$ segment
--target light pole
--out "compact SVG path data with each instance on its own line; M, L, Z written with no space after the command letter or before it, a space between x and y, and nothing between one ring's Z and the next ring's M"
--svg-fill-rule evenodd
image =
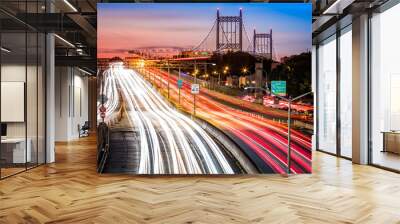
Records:
M174 61L173 59L167 59L166 65L162 66L162 63L166 62L164 61L160 61L160 64L157 65L158 64L154 65L162 72L162 68L167 68L168 72L168 79L167 84L168 100L170 97L170 83L171 73L170 69L173 68L178 68L178 80L181 80L181 72L182 66L184 67L188 67L188 68L194 65L193 78L190 83L197 84L197 76L199 72L198 66L204 65L205 74L207 85L209 86L208 80L207 80L209 76L207 72L207 65L217 66L216 65L215 63L200 62L199 64L195 59L194 63L187 64L187 66L180 64L177 65L173 63L171 65L170 62L171 60ZM195 115L196 105L196 94L193 94L193 115ZM181 89L182 88L178 88L178 99L179 105L181 102ZM162 79L160 74L159 76L160 88L162 88ZM154 84L157 88L155 77L155 73L153 73L153 78ZM182 84L183 87L183 82L179 82Z
M242 72L244 76L243 76L245 81L244 84L240 83L241 84L244 86L246 85L246 79L245 75L246 75L248 71L246 67L242 69ZM244 80L242 79L240 82L241 82ZM239 86L240 88L240 85Z
M229 72L226 70L224 70L224 75L226 78L226 74ZM222 85L220 84L219 84L220 86ZM221 77L220 76L220 78L221 78Z
M148 73L146 65L144 65L143 70L144 70L144 74L143 74L145 79L147 80L148 78Z
M284 100L288 102L288 136L287 138L288 142L287 163L287 174L290 174L291 160L291 108L292 102L293 102L303 97L312 93L312 91L311 91L309 92L308 92L293 98L290 96L287 98L277 95L273 95L280 99ZM260 87L245 87L245 89L253 89L258 88L263 90L272 95L272 93L268 90L264 88Z
M291 108L292 102L297 100L303 97L312 93L312 91L308 92L293 98L291 97L289 97L288 102L288 162L287 173L290 174L291 156L291 145L290 147L291 139L291 132L290 134L291 128Z
M162 67L160 63L159 67L160 69L159 70L160 72L158 76L159 80L159 85L160 83L159 87L160 85L160 89L162 89L162 81L161 77L162 71Z
M169 61L167 61L167 65L168 79L167 90L167 94L168 98L167 96L168 100L170 96L170 72Z
M193 94L193 115L195 118L196 114L196 94ZM194 74L194 84L197 84L197 78L196 80L197 72L198 72L197 69L197 64L195 60L195 62L194 69L195 67Z
M199 71L198 72L197 66L197 62L195 59L194 64L194 73L193 71L194 79L193 84L197 84L197 75ZM196 116L196 94L193 94L193 116ZM204 64L206 66L207 64L211 64L213 66L217 65L214 63L201 63L199 64ZM204 68L207 69L207 67Z
M207 74L207 63L204 63L204 74ZM205 76L206 85L208 85L207 79ZM203 76L204 76L204 75L203 74Z
M205 82L206 88L210 89L209 79L209 75L210 74L206 73L203 75Z
M178 86L178 100L179 106L181 102L180 103L181 97L181 88L182 86ZM178 82L182 82L180 81L181 79L181 68L179 65L178 70ZM183 83L181 84L183 85Z
M152 73L153 75L153 84L156 88L155 74L154 70ZM157 65L153 66L156 68L155 66Z
M214 75L213 77L213 83L212 81L213 85L213 89L215 90L215 78L217 77L214 77L215 76L217 75L217 71L213 71L213 75Z
M149 81L150 74L148 68L144 68L145 70L145 76L148 81Z
M104 97L105 95L104 94L105 82L104 77L105 79L104 74L104 72L101 77L102 79L101 78L102 85L101 102L102 106L104 107L105 100ZM102 121L104 124L104 118L103 116Z

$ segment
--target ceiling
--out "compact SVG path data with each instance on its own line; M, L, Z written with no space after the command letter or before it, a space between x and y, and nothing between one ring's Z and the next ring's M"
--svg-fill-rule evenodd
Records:
M31 58L30 52L34 52L36 48L33 44L29 44L25 53L25 36L30 37L30 33L41 33L48 32L56 34L55 43L56 65L62 65L77 66L87 70L95 74L96 68L97 18L96 5L98 0L48 0L47 5L45 0L26 1L24 0L0 0L0 22L3 35L2 45L13 50L7 55L9 60L21 58L28 53L28 58Z

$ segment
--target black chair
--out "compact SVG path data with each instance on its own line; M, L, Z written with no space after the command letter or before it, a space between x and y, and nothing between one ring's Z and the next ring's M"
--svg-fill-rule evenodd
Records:
M90 125L89 121L85 121L84 125L82 127L78 127L79 129L79 138L82 137L87 137L89 134Z

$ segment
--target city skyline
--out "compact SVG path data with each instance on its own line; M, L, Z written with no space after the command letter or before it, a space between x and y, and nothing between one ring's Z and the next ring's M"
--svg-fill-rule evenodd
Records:
M132 4L122 3L120 4L98 4L98 58L104 58L116 56L125 57L130 55L127 51L142 48L160 47L165 48L184 48L188 49L197 45L209 32L216 18L216 12L218 8L222 16L238 16L240 7L243 11L244 26L247 34L251 42L254 27L259 32L268 32L273 29L274 54L278 59L282 57L300 53L309 50L311 46L311 4L280 4L258 3L209 3L185 4L179 3L175 4L151 3Z

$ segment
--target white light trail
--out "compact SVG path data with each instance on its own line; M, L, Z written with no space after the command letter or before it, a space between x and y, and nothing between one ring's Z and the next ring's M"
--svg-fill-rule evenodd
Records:
M125 104L131 124L139 134L140 146L139 174L210 174L233 174L234 172L227 159L212 138L195 122L186 116L178 112L168 104L163 99L139 74L132 70L126 69L121 65L114 64L104 73L105 79L104 88L106 95L109 99L107 103L110 112L109 116L119 108L119 100L117 92L119 90Z

